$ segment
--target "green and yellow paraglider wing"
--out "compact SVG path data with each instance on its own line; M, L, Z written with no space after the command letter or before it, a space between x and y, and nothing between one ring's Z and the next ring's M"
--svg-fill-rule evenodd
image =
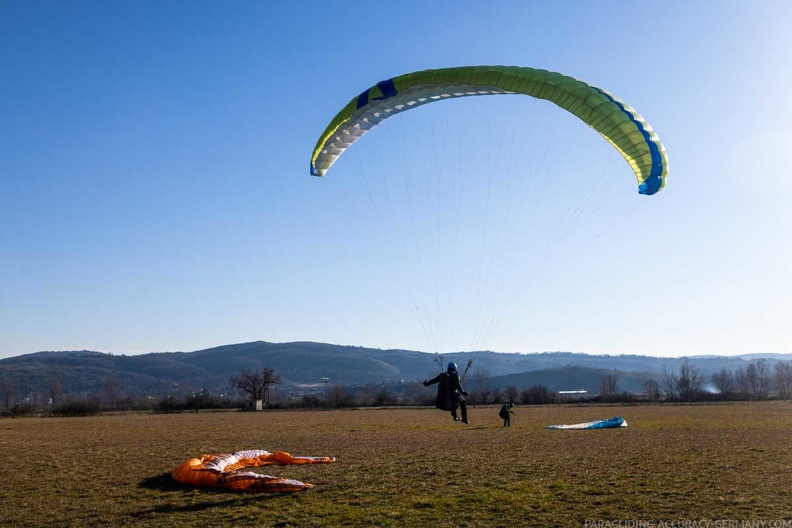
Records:
M525 67L489 66L475 66L419 71L379 82L350 101L333 119L319 138L311 158L311 175L323 176L341 154L359 138L385 119L398 113L426 104L446 99L481 95L522 94L550 101L575 115L598 132L620 152L635 172L641 194L652 195L664 187L667 174L667 158L665 150L658 137L646 121L629 105L604 90L563 74Z

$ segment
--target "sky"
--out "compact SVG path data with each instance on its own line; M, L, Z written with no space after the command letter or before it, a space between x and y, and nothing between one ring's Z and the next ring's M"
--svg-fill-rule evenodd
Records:
M792 284L791 263L792 69L792 3L781 1L669 1L662 4L609 1L409 1L381 4L358 1L0 1L0 358L47 350L95 350L116 354L196 350L245 341L306 341L435 352L487 349L502 352L564 351L665 356L792 352ZM628 164L596 133L549 103L518 96L479 97L430 105L389 119L355 144L322 179L309 176L310 153L328 122L351 98L380 80L423 69L496 63L559 71L610 91L636 108L656 130L669 155L667 187L653 197L639 196Z

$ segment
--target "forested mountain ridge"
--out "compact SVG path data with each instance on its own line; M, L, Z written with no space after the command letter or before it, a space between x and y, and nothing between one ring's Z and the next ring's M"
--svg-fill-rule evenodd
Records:
M418 351L370 348L311 342L274 343L258 341L221 346L190 352L161 352L130 356L90 351L37 352L0 360L0 380L9 380L21 394L34 391L46 392L47 385L56 379L65 394L96 393L112 378L127 394L157 396L177 391L184 393L205 389L217 393L228 390L230 377L239 375L243 369L260 370L271 367L282 378L282 390L297 393L314 390L328 377L330 384L348 387L389 386L420 381L440 372L440 363L456 362L463 371L470 359L472 363L466 380L467 384L486 383L492 387L543 383L553 390L582 389L595 390L604 373L617 371L622 382L621 390L638 390L643 380L677 370L684 358L662 358L638 355L592 355L572 352L504 353L488 351L447 353L442 356ZM753 354L745 357L706 356L688 357L688 361L704 374L747 367L750 360L763 357L771 364L792 356L777 354Z

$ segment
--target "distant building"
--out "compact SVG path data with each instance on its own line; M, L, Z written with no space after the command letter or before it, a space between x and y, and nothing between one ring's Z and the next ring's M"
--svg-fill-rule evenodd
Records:
M246 401L246 410L251 411L263 411L263 399L251 399Z
M560 400L569 399L580 398L584 398L587 394L587 390L562 390L557 393Z

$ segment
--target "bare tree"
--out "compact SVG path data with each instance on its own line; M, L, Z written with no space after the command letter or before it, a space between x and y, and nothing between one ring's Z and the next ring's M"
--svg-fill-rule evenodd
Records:
M678 389L679 381L677 375L664 369L662 378L663 390L665 394L667 399L672 400L676 400L678 397Z
M718 390L722 397L727 399L734 393L735 387L735 382L733 374L729 371L723 368L722 370L712 375L711 380L716 389Z
M0 387L3 391L3 397L5 401L5 406L6 410L11 410L13 405L16 403L16 396L17 388L12 378L5 376L0 381Z
M122 396L119 381L117 377L114 375L106 378L103 387L103 392L107 400L109 408L112 410L116 409Z
M750 396L751 392L751 386L748 375L745 369L741 367L736 370L735 378L737 389L742 398L746 398Z
M482 367L478 367L472 371L472 375L473 379L479 387L481 389L485 388L491 375L491 373L486 368Z
M486 386L491 376L490 371L483 367L477 367L472 372L472 376L474 381L478 387L476 390L472 391L469 400L471 403L484 404L490 403L493 398L493 392Z
M618 375L616 371L608 374L601 379L600 384L600 395L603 400L606 401L610 400L616 393L617 389Z
M519 396L519 392L518 388L514 385L509 385L504 389L503 396L507 402L516 402Z
M746 373L746 377L749 385L752 396L757 399L765 399L770 389L770 380L771 382L769 368L764 358L751 362L748 366Z
M270 386L281 383L281 377L271 368L265 367L263 371L255 370L243 369L240 376L231 376L230 383L232 387L250 395L253 400L264 402L265 405L269 403L269 396Z
M377 406L386 406L394 403L394 399L392 395L388 390L384 388L379 388L373 398L372 405Z
M782 362L775 363L774 369L775 373L774 379L776 388L780 397L784 399L788 399L792 398L792 362Z
M361 406L368 406L371 404L372 396L368 389L361 389L358 395L358 400ZM417 390L414 397L414 401L419 404L423 403L420 397L420 394ZM420 387L424 387L421 384Z
M678 393L681 399L691 402L700 395L703 378L698 369L691 364L687 357L680 366L678 381Z
M644 383L643 387L647 397L651 401L656 401L660 399L662 394L658 382L654 379L647 379Z
M332 389L328 397L328 404L329 406L338 408L351 406L353 402L352 396L346 391L342 385L335 385Z
M476 389L469 394L468 401L472 404L481 404L485 405L494 402L496 398L500 396L500 391L494 391L485 386Z
M552 403L555 398L555 394L545 387L541 385L535 385L527 389L524 389L521 393L521 402L524 404L545 404Z
M762 398L766 398L772 389L773 387L773 378L770 366L764 358L757 360L757 370L759 375L760 387Z
M48 381L48 390L50 401L54 408L60 401L62 394L62 387L60 379L57 377L51 377Z

